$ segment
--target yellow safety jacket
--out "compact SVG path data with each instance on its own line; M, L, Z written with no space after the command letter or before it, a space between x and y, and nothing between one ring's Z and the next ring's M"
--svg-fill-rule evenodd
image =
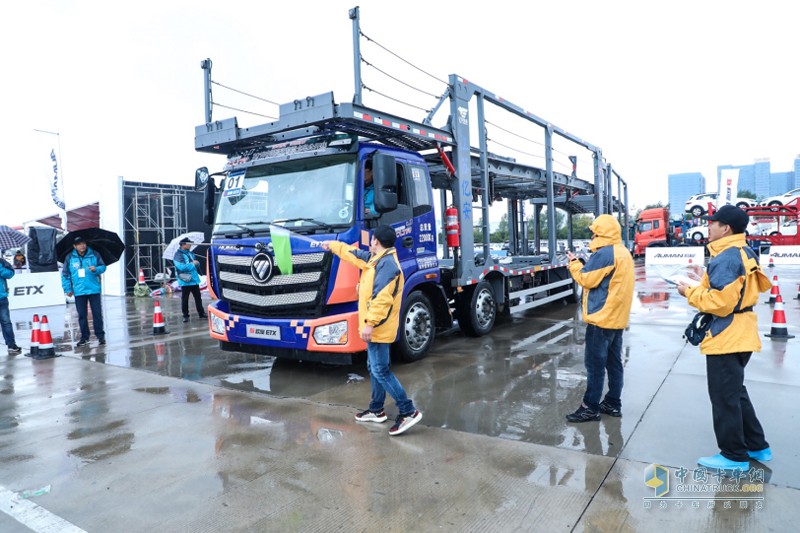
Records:
M700 311L714 315L705 339L700 344L701 354L710 355L760 351L762 344L758 332L757 317L751 308L757 303L759 293L771 289L771 282L763 272L752 249L748 246L744 234L735 234L710 242L707 246L711 256L707 271L703 276L699 285L687 289L686 294L689 304Z
M332 241L330 245L331 251L343 260L356 266L362 271L358 287L359 334L366 324L373 326L372 343L392 343L396 340L404 285L404 279L395 248L389 248L374 256L363 250L340 242Z
M631 254L622 244L621 229L616 219L610 215L605 214L597 217L589 227L594 236L589 246L593 253L584 266L577 258L570 262L568 266L572 276L577 283L584 288L582 300L583 317L586 323L607 329L625 329L628 325L634 290L634 266Z

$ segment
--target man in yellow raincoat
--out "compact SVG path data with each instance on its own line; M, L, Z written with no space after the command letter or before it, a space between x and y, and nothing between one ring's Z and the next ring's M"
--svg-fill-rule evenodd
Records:
M390 346L397 336L404 283L404 279L395 248L396 231L388 225L381 225L374 229L370 242L370 252L335 241L323 241L322 248L331 251L345 261L358 267L362 272L358 287L358 309L361 338L367 343L367 363L371 378L372 398L368 409L355 415L356 421L381 423L388 419L383 408L387 391L396 402L399 414L389 432L392 436L401 434L421 420L422 414L416 409L390 367Z
M621 359L623 332L628 325L633 296L634 282L634 268L631 253L622 245L621 228L617 220L611 215L604 214L597 217L589 227L594 236L589 245L592 255L585 264L572 253L568 253L569 263L568 267L573 278L583 288L582 307L583 318L587 325L585 340L585 364L587 372L587 386L581 406L574 412L566 416L567 420L574 423L600 420L600 413L621 418L621 396L623 384L623 367ZM608 377L608 392L601 403L606 373Z
M679 293L687 297L689 304L700 311L713 315L710 327L700 345L701 351L706 357L708 391L712 406L713 425L720 453L713 456L699 458L698 464L712 469L748 471L750 458L762 461L771 461L772 453L744 384L744 370L753 352L761 349L756 315L752 306L757 303L759 293L772 288L767 276L763 274L753 251L747 244L744 233L749 221L748 214L734 205L721 206L713 215L701 217L709 221L709 250L711 257L707 271L697 286L678 285Z

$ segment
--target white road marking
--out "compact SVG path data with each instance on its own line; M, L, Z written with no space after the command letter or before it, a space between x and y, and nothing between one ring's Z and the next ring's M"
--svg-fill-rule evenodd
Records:
M23 499L16 493L0 486L0 510L35 532L40 533L86 533L84 530L48 511L27 499Z

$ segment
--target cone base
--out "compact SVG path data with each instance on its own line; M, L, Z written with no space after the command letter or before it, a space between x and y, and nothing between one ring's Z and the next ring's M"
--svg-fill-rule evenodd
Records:
M53 348L42 350L40 349L36 355L31 355L32 359L39 360L48 359L58 357Z
M152 334L155 335L161 335L166 334L169 332L165 329L160 329L158 330L154 329Z
M766 337L770 337L774 340L778 340L791 339L796 337L794 335L784 334L771 333L769 334L765 334Z

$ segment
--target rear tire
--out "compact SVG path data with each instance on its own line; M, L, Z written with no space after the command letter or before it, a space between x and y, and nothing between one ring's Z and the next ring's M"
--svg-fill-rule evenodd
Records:
M694 232L692 236L693 241L697 242L701 241L704 237L702 233L698 232Z
M705 211L702 207L698 206L694 206L691 210L691 214L695 217L699 217L703 215Z
M491 331L497 317L497 306L491 285L485 280L480 282L471 289L465 290L457 308L457 315L459 327L466 335L476 337L484 336Z
M433 342L435 337L435 316L432 304L427 296L418 290L409 294L403 303L399 319L399 337L392 347L392 352L401 362L413 362L424 358Z
M742 209L750 207L750 204L749 204L745 202L740 202L736 204L736 207L738 207Z

